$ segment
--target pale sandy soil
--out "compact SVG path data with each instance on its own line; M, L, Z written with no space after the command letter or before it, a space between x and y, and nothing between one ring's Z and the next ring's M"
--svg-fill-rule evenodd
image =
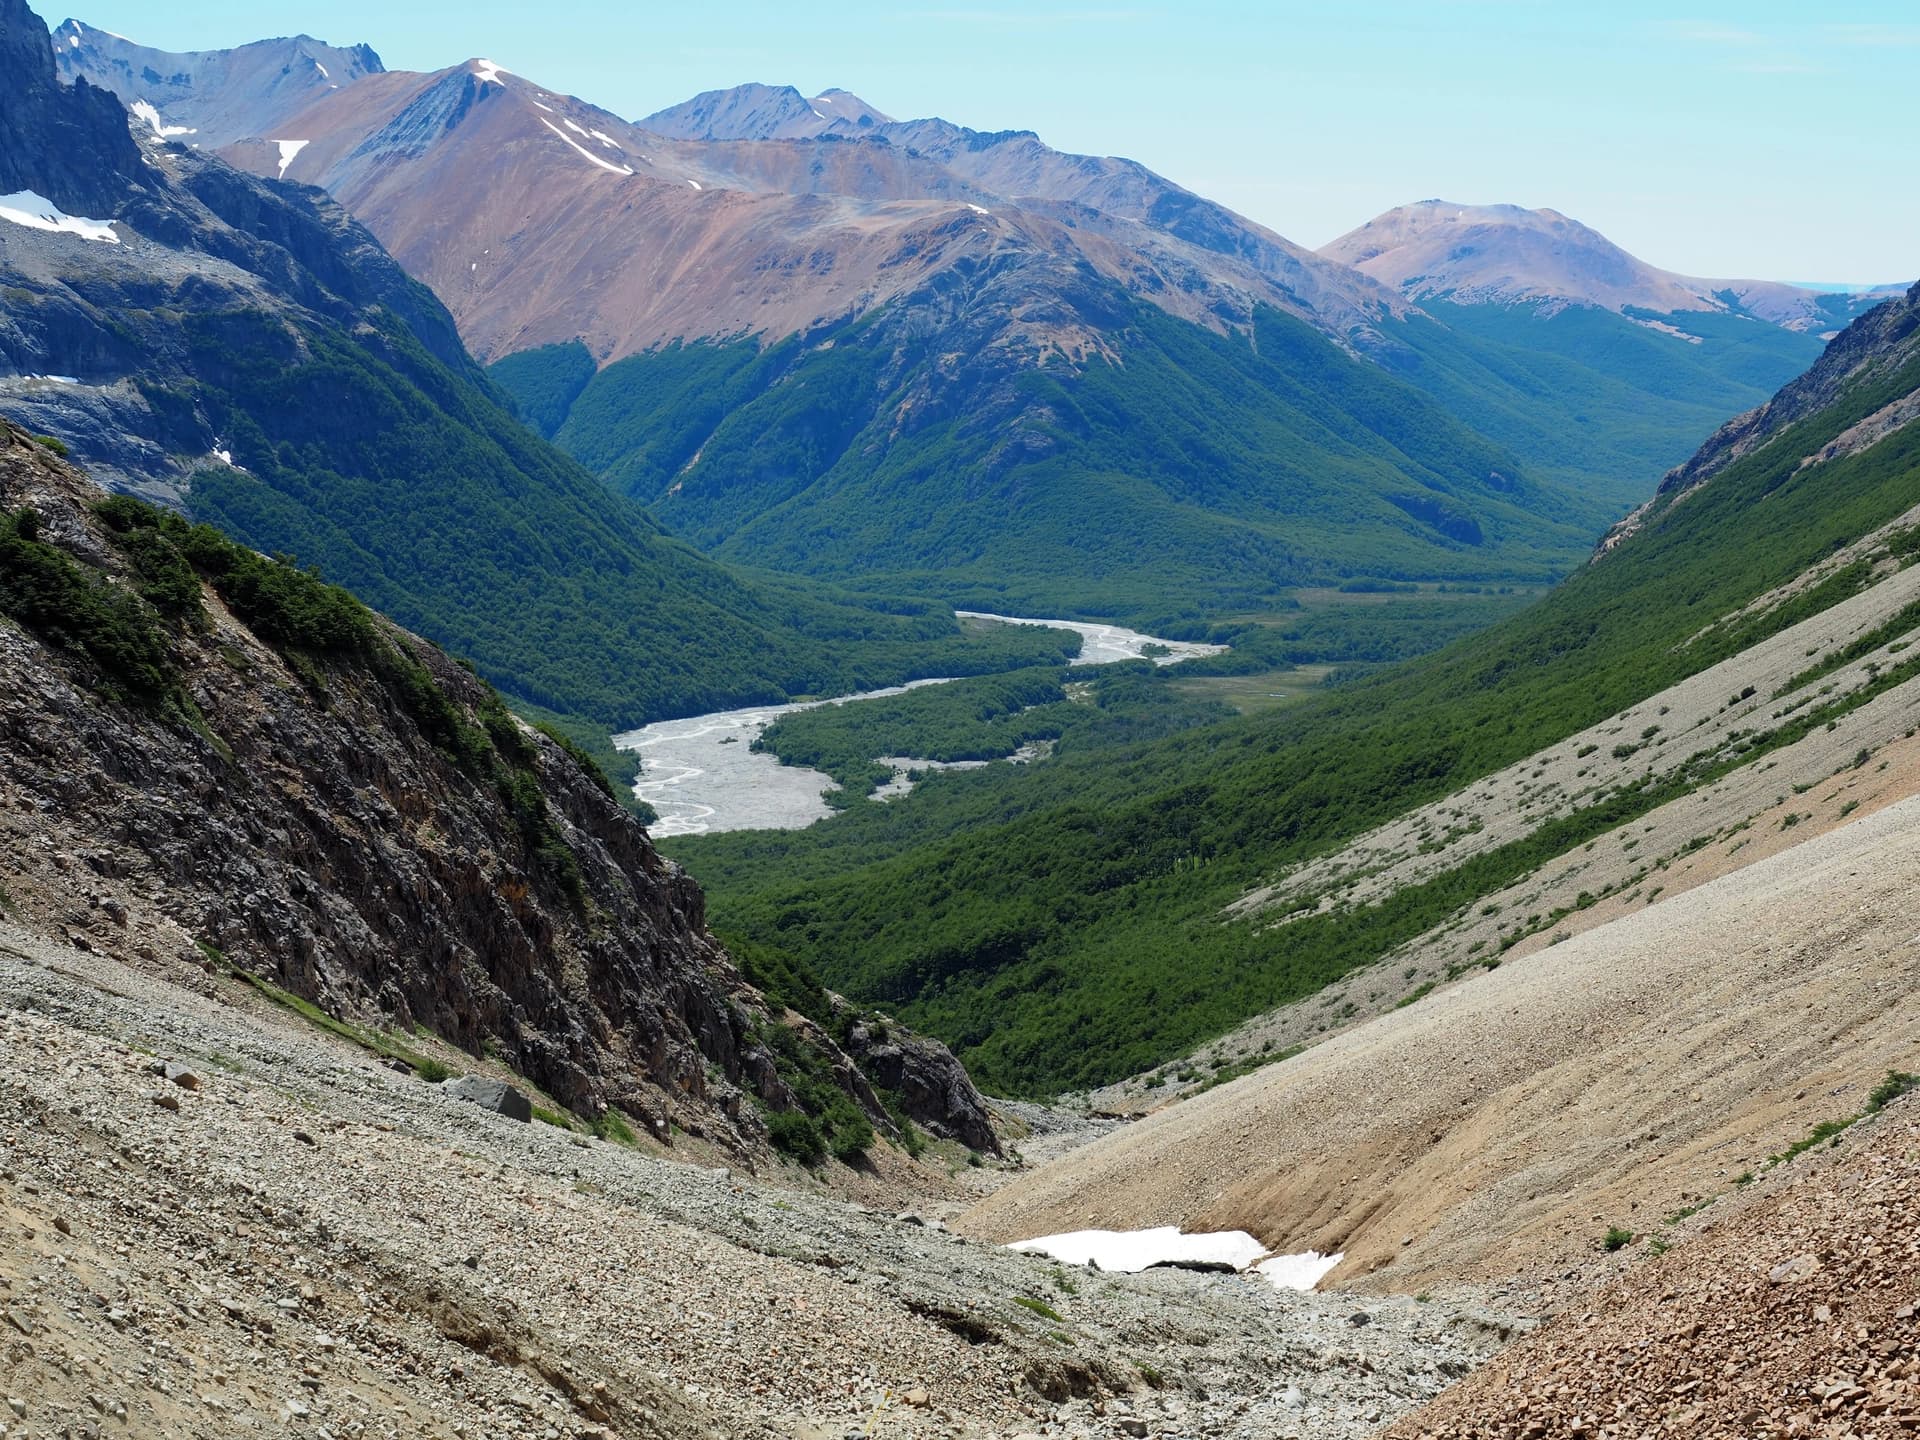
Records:
M1853 1113L1888 1068L1920 1069L1920 799L1908 799L1687 891L1337 1035L1300 1056L1153 1115L1008 1187L961 1218L962 1231L1003 1241L1091 1226L1250 1230L1278 1250L1345 1250L1348 1259L1330 1281L1405 1292L1510 1279L1545 1290L1603 1258L1598 1242L1611 1225L1638 1229L1723 1192L1818 1122Z

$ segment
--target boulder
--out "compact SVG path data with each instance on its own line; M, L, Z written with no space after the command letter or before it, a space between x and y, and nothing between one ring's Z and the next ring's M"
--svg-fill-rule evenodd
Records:
M508 1083L486 1077L467 1075L444 1083L449 1094L499 1114L524 1122L532 1121L532 1105L526 1094Z

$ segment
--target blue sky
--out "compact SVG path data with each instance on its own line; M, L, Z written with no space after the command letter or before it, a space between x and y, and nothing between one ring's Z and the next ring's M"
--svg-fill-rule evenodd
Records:
M1842 282L1896 282L1920 277L1920 188L1911 183L1914 79L1920 74L1920 8L1910 0L1804 3L1701 4L1684 10L1632 0L1338 0L1321 4L1188 0L1181 4L968 0L665 4L652 0L459 0L275 0L99 0L74 18L167 49L216 48L278 32L373 44L391 68L434 69L477 54L633 119L699 91L752 80L849 89L897 117L934 114L981 129L1030 128L1059 148L1129 156L1308 245L1318 245L1394 204L1425 198L1551 206L1594 226L1651 262L1695 275Z

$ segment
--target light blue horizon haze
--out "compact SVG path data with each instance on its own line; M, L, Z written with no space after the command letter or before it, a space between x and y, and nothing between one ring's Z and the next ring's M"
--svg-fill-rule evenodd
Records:
M1838 0L1815 20L1805 3L1698 4L1682 11L1636 0L1604 4L1522 0L1356 0L1346 4L1197 0L1178 4L979 0L811 5L745 0L722 6L504 0L276 0L94 0L72 18L165 50L217 49L276 34L307 33L335 44L370 43L391 69L434 70L477 56L633 120L704 90L754 81L795 85L810 94L838 85L901 119L933 114L981 130L1032 129L1056 149L1127 156L1308 246L1319 246L1392 206L1424 198L1555 208L1599 230L1646 261L1690 275L1838 284L1903 283L1920 276L1920 188L1910 184L1913 80L1920 67L1920 9L1893 0Z

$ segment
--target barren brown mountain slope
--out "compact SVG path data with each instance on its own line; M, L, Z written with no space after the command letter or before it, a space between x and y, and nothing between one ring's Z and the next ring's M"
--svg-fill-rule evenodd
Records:
M1675 1251L1634 1266L1613 1283L1386 1433L1395 1440L1514 1440L1530 1436L1632 1437L1670 1434L1700 1440L1785 1436L1866 1437L1911 1435L1920 1421L1920 1369L1912 1359L1920 1336L1915 1287L1920 1255L1920 1107L1909 1098L1848 1133L1836 1152L1820 1151L1795 1164L1806 1173L1715 1223Z
M1320 248L1320 255L1341 260L1415 300L1445 297L1465 303L1555 302L1655 312L1716 311L1747 314L1788 329L1823 332L1834 329L1838 314L1823 304L1819 292L1768 281L1699 279L1669 272L1642 261L1587 226L1555 210L1428 200L1392 209Z
M1874 1082L1920 1050L1919 854L1912 843L1920 798L1910 798L1797 847L1337 1036L1302 1055L1157 1114L1000 1193L962 1219L968 1233L1008 1240L1094 1225L1250 1229L1277 1249L1344 1250L1347 1259L1331 1280L1405 1292L1458 1281L1546 1280L1591 1257L1609 1226L1636 1228L1722 1193L1819 1122L1857 1113Z
M868 310L944 276L954 286L1009 251L1033 267L1032 329L1054 293L1084 269L1178 316L1219 329L1268 304L1306 319L1343 343L1366 343L1376 320L1406 308L1394 292L1124 160L1060 154L1026 131L985 135L939 121L893 122L841 90L806 99L790 89L755 85L705 95L635 124L480 59L429 74L375 71L266 95L239 51L166 56L68 22L62 66L143 104L155 60L201 82L173 89L197 121L195 141L254 173L324 185L451 308L471 349L484 358L581 337L602 363L679 338L787 334ZM156 125L175 123L162 105Z

